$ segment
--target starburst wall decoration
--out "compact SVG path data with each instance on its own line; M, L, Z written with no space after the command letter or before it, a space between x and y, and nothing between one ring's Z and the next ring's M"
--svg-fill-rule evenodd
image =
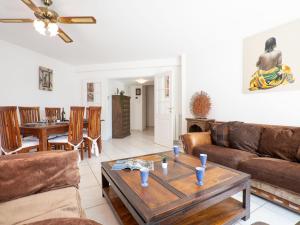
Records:
M210 98L206 92L202 91L200 92L196 92L192 97L190 103L190 108L191 112L195 117L200 118L206 118L211 108L211 102Z

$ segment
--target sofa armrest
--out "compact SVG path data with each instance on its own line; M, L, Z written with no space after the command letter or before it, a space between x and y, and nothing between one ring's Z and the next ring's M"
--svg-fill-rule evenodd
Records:
M80 176L78 166L78 151L71 151L57 152L53 152L33 153L28 153L4 156L0 156L0 202L3 202L26 196L55 189L57 189L72 186L78 187L80 180Z
M211 133L209 132L194 132L192 133L188 133L181 136L181 138L183 145L185 153L190 154L192 154L195 146L202 145L210 144L212 143L211 138Z

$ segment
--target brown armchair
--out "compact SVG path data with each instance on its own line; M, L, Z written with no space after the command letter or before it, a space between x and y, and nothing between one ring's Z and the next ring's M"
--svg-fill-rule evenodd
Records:
M198 145L208 145L212 143L211 137L211 133L209 132L196 132L192 133L188 133L181 136L181 141L182 139L183 146L185 153L190 154L192 154L193 148Z

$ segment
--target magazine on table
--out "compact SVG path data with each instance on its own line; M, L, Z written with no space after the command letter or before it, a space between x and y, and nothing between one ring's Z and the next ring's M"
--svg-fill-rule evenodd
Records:
M138 170L142 168L147 168L150 170L154 170L154 163L153 161L149 161L138 159L126 159L124 160L117 160L113 166L112 165L112 170L120 170L127 169L134 170Z

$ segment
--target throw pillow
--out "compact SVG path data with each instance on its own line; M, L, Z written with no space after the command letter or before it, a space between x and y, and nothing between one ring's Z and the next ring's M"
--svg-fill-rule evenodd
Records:
M233 122L229 124L229 139L230 147L233 148L249 152L256 154L260 141L262 129L260 126L245 123L239 122Z
M0 202L3 202L26 196L58 188L73 186L77 187L80 181L80 177L78 165L78 155L77 151L62 151L64 152L48 151L50 152L25 153L12 155L0 156Z
M211 135L213 144L224 147L229 147L228 134L229 133L228 124L226 123L218 124L216 123L212 125L211 130Z
M262 154L266 154L276 158L278 158L291 161L300 161L299 153L300 139L300 129L298 128L294 129L284 128L273 128L269 127L271 128L264 128L262 135L260 146L258 152Z

